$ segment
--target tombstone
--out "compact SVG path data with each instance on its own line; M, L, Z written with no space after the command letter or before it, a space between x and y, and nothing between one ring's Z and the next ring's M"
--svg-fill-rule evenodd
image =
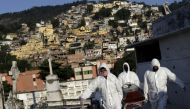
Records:
M12 66L10 72L9 70L9 75L12 75L13 86L12 89L11 102L9 106L9 107L12 106L12 108L10 109L16 109L16 98L17 100L16 91L17 79L20 73L20 72L17 66L17 62L16 61L12 61Z
M46 78L46 82L47 96L47 100L48 108L60 106L63 106L63 102L62 95L59 84L58 76L54 74L53 73L51 60L50 51L49 52L49 60L48 58L49 64L50 73Z
M12 66L10 72L9 70L9 75L12 75L13 85L13 97L16 98L16 89L17 79L20 73L20 72L17 66L17 62L16 61L12 61Z

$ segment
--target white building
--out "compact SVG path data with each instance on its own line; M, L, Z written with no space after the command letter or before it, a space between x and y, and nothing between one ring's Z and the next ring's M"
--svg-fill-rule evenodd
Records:
M117 42L110 42L108 46L108 49L111 50L116 51L118 47L118 46Z
M159 8L155 6L153 6L152 5L151 10L155 11L159 11Z
M12 39L17 38L17 34L15 33L9 33L8 35L7 33L6 39L9 40L14 40Z
M0 45L12 45L12 42L14 41L0 41Z
M27 92L25 93L21 93L17 94L17 98L20 100L23 100L24 108L25 109L30 109L31 105L35 104L34 103L34 97L32 92ZM36 103L41 103L39 102L44 103L45 103L46 99L46 91L37 91L39 92L34 92Z
M85 50L85 55L86 59L95 59L101 57L102 53L102 49L87 49L89 50Z
M77 106L78 104L80 107L80 102L79 98L84 91L85 90L87 89L91 80L91 79L89 80L85 80L73 81L69 81L60 83L61 89L61 91L63 95L64 105L65 105L64 107L68 106L69 107ZM84 103L86 104L90 104L90 100L89 100Z

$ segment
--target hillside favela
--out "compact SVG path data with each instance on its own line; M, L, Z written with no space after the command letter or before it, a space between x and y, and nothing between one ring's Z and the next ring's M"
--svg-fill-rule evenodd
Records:
M0 109L190 109L190 13L190 0L93 0L22 0L8 0L0 2Z

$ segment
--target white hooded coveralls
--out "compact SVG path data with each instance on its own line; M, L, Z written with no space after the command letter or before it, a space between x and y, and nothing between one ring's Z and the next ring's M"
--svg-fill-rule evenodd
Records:
M120 84L116 76L111 73L109 69L105 63L101 64L99 68L105 67L108 72L107 80L105 77L101 76L96 77L90 84L89 86L84 92L81 96L82 99L86 99L90 97L93 92L98 88L100 92L102 98L103 106L106 109L121 109L121 101L123 97L122 89Z
M180 86L180 87L184 88L184 85L182 81L178 78L177 78L175 74L171 72L168 68L164 67L160 67L160 64L158 60L157 59L153 59L151 63L152 69L154 65L155 66L158 66L159 69L155 72L151 70L147 70L145 73L144 78L144 90L145 98L150 100L151 105L151 109L166 109L167 99L168 98L167 93L167 81L168 79L174 82Z
M123 72L119 74L118 78L122 86L127 83L135 84L136 86L140 87L140 82L138 77L135 72L131 71L130 72L130 67L128 63L126 61L123 65ZM124 66L125 65L129 66L128 67L128 71L125 71Z

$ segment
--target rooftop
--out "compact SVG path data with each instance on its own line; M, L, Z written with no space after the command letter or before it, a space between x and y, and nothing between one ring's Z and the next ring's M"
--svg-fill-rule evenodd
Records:
M28 93L34 91L40 91L45 90L45 85L44 81L39 78L40 75L39 74L40 71L38 70L31 70L33 71L28 71L20 73L17 81L17 93ZM3 81L7 81L8 83L8 84L12 85L12 77L6 74L2 74ZM36 88L33 84L33 75L36 75L36 79L35 80L37 85Z

